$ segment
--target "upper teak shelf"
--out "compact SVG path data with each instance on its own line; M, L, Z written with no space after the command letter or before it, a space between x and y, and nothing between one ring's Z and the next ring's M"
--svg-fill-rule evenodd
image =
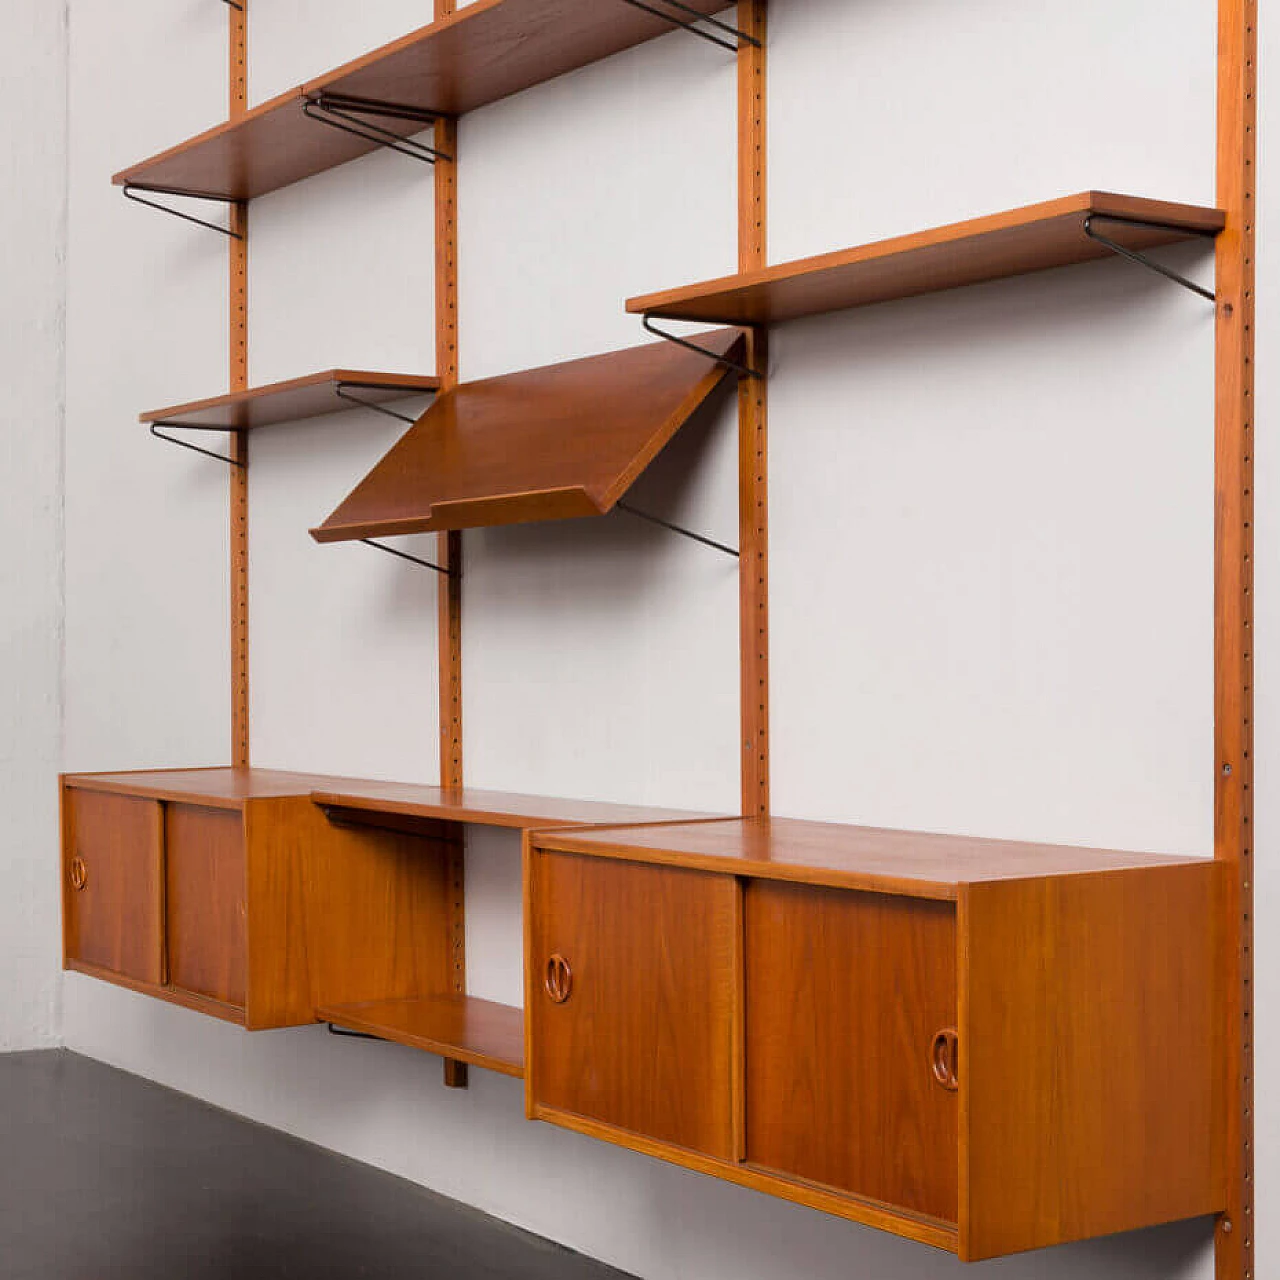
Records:
M249 200L340 165L383 146L364 129L327 128L307 117L308 106L323 98L395 106L387 115L362 111L364 121L398 139L422 132L431 116L455 117L674 30L672 21L618 0L475 0L453 14L264 103L234 121L225 122L114 176L117 185L227 200ZM724 9L726 0L682 0L688 8L708 16Z
M738 330L721 330L700 336L706 355L666 341L470 383L442 392L414 425L312 536L321 543L598 515L609 512L661 450L731 371L716 359L741 360L744 341Z
M929 293L1102 258L1115 251L1104 240L1134 252L1220 233L1226 217L1218 210L1100 192L1087 192L1048 202L706 282L629 299L628 312L662 318L732 325L768 324ZM1103 239L1089 233L1095 220Z
M432 395L439 389L439 379L433 376L407 375L341 369L331 370L148 412L139 415L142 423L218 430L243 431L363 407L381 409L398 400Z

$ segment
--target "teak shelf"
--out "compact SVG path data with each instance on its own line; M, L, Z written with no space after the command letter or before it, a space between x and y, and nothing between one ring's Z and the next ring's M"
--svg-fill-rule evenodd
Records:
M960 287L1107 257L1112 251L1086 234L1085 221L1094 216L1108 239L1138 251L1220 233L1226 217L1218 210L1099 192L1087 192L998 214L630 299L626 310L659 318L739 325L763 325Z
M376 150L380 144L306 118L305 104L324 95L363 99L455 117L672 31L672 23L618 0L479 0L412 33L114 175L115 184L227 200L251 200ZM428 127L422 122L375 116L378 127L397 137L408 137ZM713 14L725 8L724 0L682 0L700 13Z
M322 1005L316 1011L317 1017L336 1026L431 1053L516 1078L524 1077L523 1014L521 1009L473 997L447 994L422 998Z
M435 376L400 375L374 371L335 369L143 413L138 417L142 423L211 429L248 430L359 408L361 400L367 404L386 405L398 400L435 394L441 382ZM358 400L346 398L340 392L348 388Z
M663 341L639 347L457 386L441 392L419 420L312 536L322 542L600 515L609 512L676 432L726 378L730 370L703 355ZM745 343L736 330L705 334L699 341L718 356L739 356Z

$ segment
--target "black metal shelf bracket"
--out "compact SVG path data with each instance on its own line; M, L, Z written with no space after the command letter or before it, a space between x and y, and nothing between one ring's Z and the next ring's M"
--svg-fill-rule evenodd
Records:
M246 464L241 460L205 449L179 438L167 434L160 428L190 430L196 430L238 433L242 428L221 426L203 426L163 420L157 420L149 424L150 432L155 438L242 469Z
M1094 222L1099 221L1124 225L1156 229L1183 230L1161 222L1099 214L1091 214L1085 218L1083 228L1086 236L1113 252L1168 279L1211 302L1216 302L1216 296L1214 292L1166 267L1145 254L1118 243L1095 229ZM1198 231L1194 233L1212 239L1217 233Z
M614 505L619 509L633 516L656 525L718 551L734 558L740 558L740 552L729 546L697 533L693 532L666 520L641 510L623 501L619 501Z
M660 328L653 323L651 316L645 314L642 318L642 327L650 334L702 355L716 363L732 369L742 376L759 379L765 376L757 370L714 352Z
M457 571L448 569L434 563L369 538L360 539L363 544L377 549L395 557L434 571L446 577L458 577Z
M154 188L132 184L124 184L123 193L126 198L192 223L215 231L234 239L244 239L239 233L227 227L199 218L166 205L143 197L138 192L160 193L180 195L186 198L213 201L228 204L237 203L233 198L211 195L199 195L177 192L167 192L162 188Z
M244 6L235 0L223 0L224 3L235 10L242 12L244 11Z
M386 1043L385 1038L367 1033L356 1031L341 1027L329 1022L327 1026L329 1034L338 1037L373 1041Z
M425 144L392 132L373 123L367 117L405 120L420 124L424 129L440 119L441 114L421 108L345 95L320 92L307 97L303 104L304 114L311 119L425 163L433 164L438 160L452 160L451 156Z
M745 45L761 48L759 40L735 27L703 13L680 0L659 0L659 2L688 16L668 13L642 0L624 0L629 4L673 24L726 50L736 53ZM705 23L725 35L719 35L704 30L697 26L699 22Z
M401 413L375 401L365 399L352 393L353 387L367 390L384 389L388 384L380 384L376 387L366 384L339 382L334 389L336 395L354 405L376 411L405 423L414 424L417 418ZM422 388L422 395L435 395L434 391ZM418 388L392 388L393 390L418 391Z

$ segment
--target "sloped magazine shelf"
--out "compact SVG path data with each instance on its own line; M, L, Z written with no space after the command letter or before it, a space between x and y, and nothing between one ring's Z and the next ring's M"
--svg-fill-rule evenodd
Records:
M1095 218L1106 238L1136 252L1202 237L1214 236L1223 229L1224 215L1218 210L1100 192L1085 192L1064 198L688 286L631 298L626 305L628 312L666 319L740 325L768 324L934 292L1107 257L1114 251L1088 234L1086 223Z
M313 535L319 543L597 515L609 512L673 435L731 373L725 365L674 344L658 343L462 385L440 394L426 412ZM745 342L732 330L703 335L698 341L716 357L739 359Z

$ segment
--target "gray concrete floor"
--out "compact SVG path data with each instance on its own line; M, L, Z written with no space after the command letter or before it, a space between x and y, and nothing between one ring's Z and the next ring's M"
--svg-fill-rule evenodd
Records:
M5 1280L344 1280L620 1280L620 1273L410 1183L70 1052L0 1054L0 1279Z

